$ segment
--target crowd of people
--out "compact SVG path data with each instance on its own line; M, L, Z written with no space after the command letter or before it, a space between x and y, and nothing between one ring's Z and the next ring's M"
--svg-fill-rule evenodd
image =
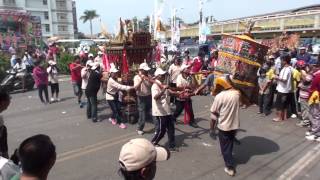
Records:
M69 66L71 74L71 83L80 108L86 107L86 117L95 123L103 120L98 117L98 93L101 89L110 108L112 113L108 121L113 125L123 129L127 128L126 122L121 111L123 92L135 91L137 96L137 102L139 117L136 130L138 135L143 135L146 121L153 118L155 134L150 141L142 138L133 139L122 147L119 158L120 168L119 173L126 179L153 179L156 167L155 162L168 159L170 152L178 151L175 140L175 125L180 115L184 111L183 123L194 128L198 128L192 105L192 96L201 94L203 89L209 89L214 96L213 104L210 109L211 115L211 133L219 138L221 150L225 164L225 172L231 176L235 176L235 163L232 155L233 145L237 140L235 136L237 131L240 127L239 114L240 105L250 106L249 102L232 84L230 80L232 76L226 76L216 77L213 73L208 75L203 83L198 86L196 76L202 70L214 70L218 56L218 51L213 51L209 63L204 61L204 53L200 51L197 57L191 59L187 50L183 55L178 53L173 59L171 64L166 69L162 64L167 64L168 60L161 60L153 72L148 63L139 64L138 73L134 76L132 86L125 85L118 81L120 73L115 64L111 64L107 79L104 75L104 66L102 62L103 52L99 51L96 57L89 53L84 57L74 56L74 60ZM312 61L305 48L300 48L298 53L287 49L282 49L268 56L257 72L257 81L259 92L258 114L269 116L275 107L277 116L272 121L279 122L285 121L288 117L298 118L297 125L303 127L310 127L306 134L306 139L320 142L320 107L319 103L320 81L320 60ZM22 166L23 173L19 174L20 178L36 175L38 177L46 177L55 160L55 149L49 137L42 135L38 135L25 140L18 149L20 162ZM32 61L34 67L32 71L41 102L47 104L60 101L59 96L59 87L57 59L52 56L46 61L47 67L43 67L43 61ZM6 139L6 128L2 122L1 131L5 135L1 136L1 154L2 158L9 158ZM1 100L2 112L9 105L10 99L7 94ZM168 137L168 151L160 146L160 142L166 133ZM48 94L48 85L51 85L51 100ZM40 161L41 158L46 158L47 162ZM83 93L86 98L86 103L84 103ZM25 59L30 59L27 54Z

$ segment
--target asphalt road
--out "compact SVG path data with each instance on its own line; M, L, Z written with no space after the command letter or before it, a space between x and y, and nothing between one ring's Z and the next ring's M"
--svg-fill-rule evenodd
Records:
M253 106L241 111L241 129L237 136L242 145L235 145L234 154L237 164L237 174L232 179L223 172L224 165L217 140L210 138L208 134L209 122L209 109L213 99L209 96L192 98L195 116L200 127L196 129L179 123L176 127L176 140L180 151L173 154L169 161L158 163L156 180L199 180L250 179L255 180L266 179L270 180L277 179L308 179L313 180L320 179L319 169L320 151L320 143L305 141L304 136L306 129L295 126L296 120L292 119L285 122L275 123L270 120L275 116L263 117L256 114L257 108ZM61 83L61 102L48 105L41 104L37 96L37 90L24 93L17 93L12 95L12 102L8 110L3 113L8 130L8 139L10 153L27 137L41 133L49 135L52 139L56 146L58 155L57 161L49 176L50 180L90 180L121 179L118 175L118 157L121 146L130 139L139 137L135 131L136 125L130 125L126 131L113 126L107 121L111 111L106 104L100 92L99 117L105 121L93 123L85 118L85 109L80 109L73 95L71 85L66 78ZM152 139L153 131L142 136L148 139ZM147 124L146 129L152 130L153 124ZM164 138L160 143L165 144L168 140Z

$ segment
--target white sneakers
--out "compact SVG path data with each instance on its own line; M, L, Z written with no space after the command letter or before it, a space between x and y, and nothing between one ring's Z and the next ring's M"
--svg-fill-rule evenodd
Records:
M306 134L305 138L310 141L315 141L320 142L320 137L315 135L314 134L313 132L309 131L308 131L304 134Z
M292 114L291 117L292 118L294 119L298 117L297 116L296 114Z
M137 131L138 135L143 135L144 133L144 131L138 130Z
M235 176L235 171L236 170L232 169L225 167L224 170L229 176Z

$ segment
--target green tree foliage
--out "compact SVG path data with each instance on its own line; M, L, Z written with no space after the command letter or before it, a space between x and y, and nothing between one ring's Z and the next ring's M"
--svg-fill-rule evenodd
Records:
M86 23L88 20L90 23L90 29L91 37L93 36L92 27L92 21L100 16L96 13L96 11L94 10L85 10L83 14L80 18L81 21L82 19L83 23Z

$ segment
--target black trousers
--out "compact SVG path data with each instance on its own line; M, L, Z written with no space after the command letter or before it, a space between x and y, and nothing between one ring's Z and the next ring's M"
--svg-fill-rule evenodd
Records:
M193 123L194 121L194 116L192 104L192 100L190 99L188 99L184 101L179 101L177 98L175 103L176 107L174 114L174 118L178 118L182 112L183 112L185 103L188 103L191 109L191 114L190 123Z
M7 129L5 125L1 125L0 128L0 156L7 158L9 158L8 153L7 135Z
M48 86L45 84L42 84L38 85L38 91L39 97L41 101L42 102L44 103L45 102L43 98L43 93L45 94L46 102L49 102L48 90Z
M93 96L87 96L87 118L90 119L90 118L94 121L98 120L97 119L97 95Z
M50 84L51 88L51 93L52 97L53 97L55 93L57 98L59 94L59 83L52 83Z
M289 105L288 114L289 112L291 116L291 114L296 114L297 116L297 103L298 105L296 97L296 93L292 92L293 93L289 93L288 96Z
M233 146L236 133L236 130L227 131L223 131L219 129L219 131L218 135L220 144L221 152L222 153L225 164L226 167L230 168L234 168L235 165L232 153L233 149Z
M174 120L171 115L167 115L169 116L155 116L155 118L158 122L158 126L156 129L156 133L152 139L151 142L156 145L158 144L160 140L164 137L165 133L167 132L169 144L169 148L171 148L175 147L175 133L174 124Z
M174 103L176 101L176 97L174 96L170 96L170 103ZM170 87L176 88L176 86L177 88L176 83L170 83L169 86Z

